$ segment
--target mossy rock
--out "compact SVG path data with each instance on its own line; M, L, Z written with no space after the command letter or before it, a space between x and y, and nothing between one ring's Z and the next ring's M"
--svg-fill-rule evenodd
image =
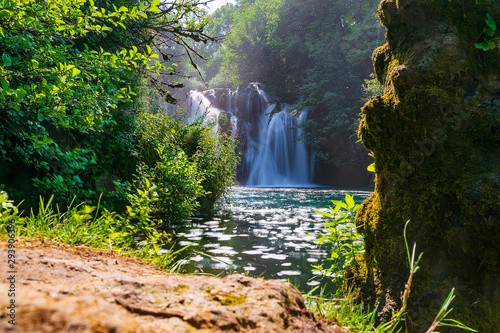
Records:
M500 21L500 3L492 0L383 0L378 8L381 21L387 28L387 44L375 50L373 60L378 80L385 85L384 94L369 101L362 109L364 117L360 123L359 135L366 147L374 152L377 178L375 192L364 202L357 215L356 224L365 237L366 253L358 258L346 276L359 299L378 307L379 320L390 320L391 309L401 306L400 296L410 275L403 235L404 224L410 220L407 232L409 245L417 244L417 254L423 252L420 270L414 275L408 309L409 332L421 332L427 330L449 292L454 287L456 296L451 316L482 332L500 332L500 53L497 49L485 52L473 46L480 40L487 12Z

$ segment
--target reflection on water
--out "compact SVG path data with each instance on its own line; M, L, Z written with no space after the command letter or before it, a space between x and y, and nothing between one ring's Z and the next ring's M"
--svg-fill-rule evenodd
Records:
M180 257L185 265L182 273L208 273L225 275L234 272L247 273L253 276L260 276L270 279L288 280L298 286L301 290L305 291L318 284L319 280L312 280L311 265L323 263L329 255L330 248L326 246L317 249L314 234L323 230L324 217L314 212L313 209L326 211L332 200L342 200L346 193L353 195L358 203L370 195L369 191L348 191L324 188L269 188L233 187L231 203L212 217L193 217L188 226L176 229L177 249L192 243L190 248L181 253Z

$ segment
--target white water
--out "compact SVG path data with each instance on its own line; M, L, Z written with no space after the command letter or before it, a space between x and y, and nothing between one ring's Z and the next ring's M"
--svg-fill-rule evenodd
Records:
M278 102L270 99L263 89L257 84L253 83L246 87L258 93L258 105L251 108L251 99L250 94L244 95L236 91L228 92L225 110L228 114L232 125L233 133L239 132L247 137L243 138L247 143L245 154L242 158L245 178L241 180L244 185L266 187L299 187L312 185L312 164L305 145L297 140L300 135L299 124L307 118L307 112L303 111L298 119L286 111L288 106L281 103L275 111ZM222 111L212 106L212 102L201 92L191 91L186 101L186 108L188 112L186 119L191 122L206 113L206 121L215 121ZM237 99L246 98L240 105L246 105L246 109L254 113L251 117L247 113L244 119L238 119Z
M196 91L190 91L187 99L186 100L186 109L188 112L186 116L186 121L189 123L195 120L201 118L205 113L205 122L210 123L217 120L220 114L220 110L212 106L213 102L212 102L200 92Z
M301 116L298 119L286 111L286 105L283 110L273 114L270 113L277 107L277 102L269 102L269 96L255 84L254 88L259 92L260 104L263 107L258 116L258 122L252 126L258 126L258 133L257 140L249 140L245 158L249 163L249 176L245 185L254 186L306 186L311 184L307 151L303 143L297 140L300 135L300 131L297 127L307 116L306 112L302 112Z

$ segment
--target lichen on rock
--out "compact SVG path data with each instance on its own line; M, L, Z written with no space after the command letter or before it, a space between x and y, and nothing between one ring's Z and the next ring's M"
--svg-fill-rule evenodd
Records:
M348 283L355 286L358 299L378 306L380 320L390 320L391 308L401 306L400 294L404 289L409 273L408 261L403 236L404 225L409 219L408 238L410 245L416 242L418 253L423 252L420 268L414 278L408 311L411 332L420 332L428 328L452 287L456 290L452 316L483 332L500 332L500 56L498 50L485 52L474 47L481 34L487 12L500 21L500 9L497 1L481 0L457 0L451 1L429 0L383 0L379 7L379 18L387 29L387 43L374 51L373 60L377 78L384 86L384 94L369 101L362 109L363 115L358 134L366 147L374 153L376 170L376 188L372 196L363 203L356 217L356 224L365 237L366 252L350 269L347 275Z

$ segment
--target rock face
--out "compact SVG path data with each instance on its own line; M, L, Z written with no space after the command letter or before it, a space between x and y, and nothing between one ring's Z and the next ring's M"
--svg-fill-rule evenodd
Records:
M256 279L240 275L232 275L222 279L205 276L191 276L168 274L138 260L121 256L109 251L34 241L27 241L18 245L16 261L18 269L16 285L16 326L8 324L8 312L7 283L0 283L0 331L8 332L218 332L348 332L331 321L319 320L304 306L304 301L299 291L290 284L281 281ZM7 246L5 241L0 241L0 256L7 258ZM6 277L6 264L0 267L0 276Z
M375 193L363 203L356 218L357 226L364 234L367 253L358 257L348 276L351 285L355 285L360 299L378 307L380 319L390 320L391 309L401 305L400 295L409 276L409 267L403 236L404 224L411 220L407 232L410 248L416 242L418 254L423 252L420 270L415 274L409 301L409 332L423 332L428 328L451 289L455 288L454 310L451 315L481 332L500 332L500 63L499 49L485 52L474 47L485 35L481 35L487 12L500 22L500 3L495 0L383 0L379 8L379 17L387 29L387 43L374 51L373 60L378 79L385 87L384 95L371 100L362 109L364 116L359 128L359 135L366 147L374 153L377 177Z

